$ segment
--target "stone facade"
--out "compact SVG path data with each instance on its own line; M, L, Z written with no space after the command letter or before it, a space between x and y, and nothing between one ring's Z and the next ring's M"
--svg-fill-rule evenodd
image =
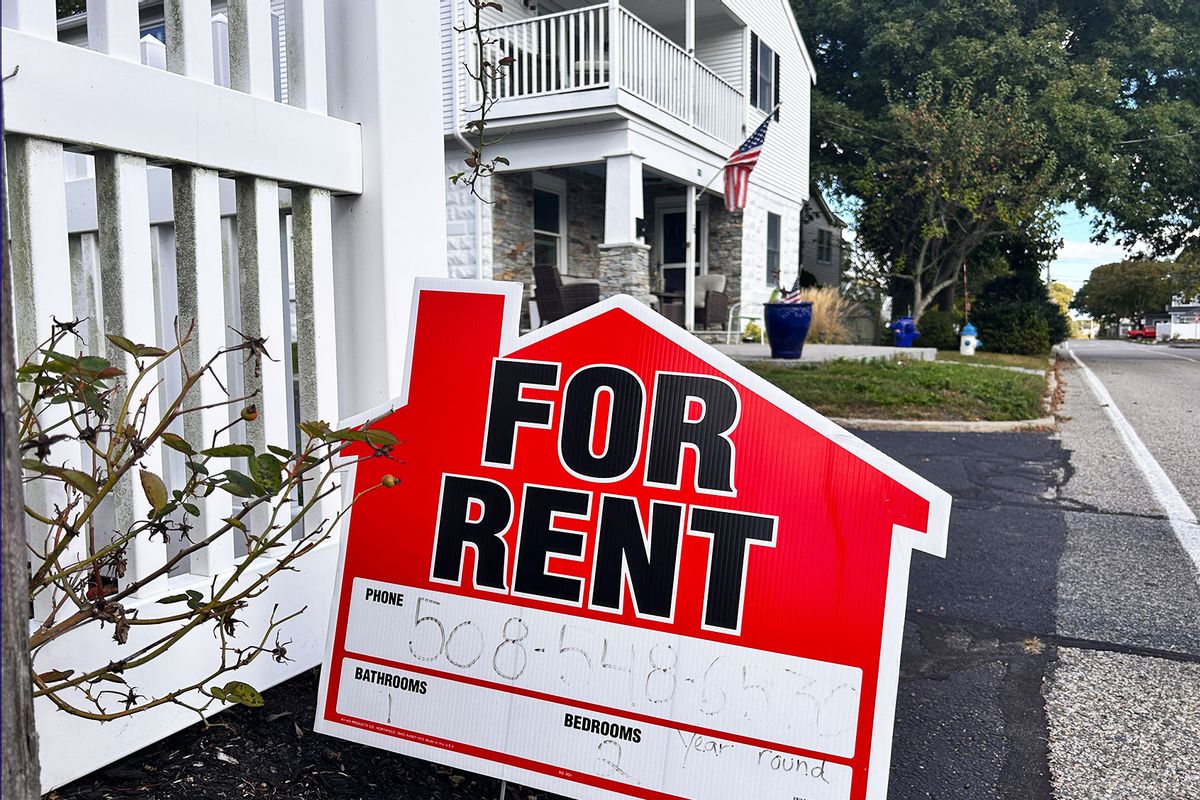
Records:
M599 276L602 298L624 293L629 294L641 301L649 304L652 298L651 291L649 261L650 246L631 243L624 244L600 245L600 259Z
M600 246L604 240L605 201L606 193L605 178L575 169L559 169L546 171L550 175L561 178L567 182L566 207L567 229L567 275L593 278L599 276L601 261Z
M713 198L709 201L708 244L708 272L727 275L725 293L730 299L731 303L739 302L741 297L742 277L743 220L741 211L729 212L724 207L723 198Z
M492 277L498 280L521 281L525 287L525 302L522 307L522 324L528 326L528 300L532 298L534 237L533 228L533 172L500 174L492 179L492 203L490 207ZM544 172L566 182L566 191L562 198L565 205L567 274L578 277L600 277L602 256L600 246L604 237L605 179L577 169L563 168Z
M492 177L492 233L493 279L505 281L520 281L524 286L524 296L521 308L521 326L529 326L528 303L532 296L533 276L533 185L531 173L508 173Z

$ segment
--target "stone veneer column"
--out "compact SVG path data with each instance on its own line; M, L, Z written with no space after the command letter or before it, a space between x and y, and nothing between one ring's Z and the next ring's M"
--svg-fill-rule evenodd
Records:
M601 297L605 298L622 293L626 293L649 305L652 297L650 282L649 257L650 246L638 243L624 243L622 244L601 244L599 274Z

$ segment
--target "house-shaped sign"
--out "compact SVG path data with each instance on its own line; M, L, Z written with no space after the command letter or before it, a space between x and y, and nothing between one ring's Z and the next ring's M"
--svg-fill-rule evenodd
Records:
M357 465L352 491L358 495L393 474L398 484L366 493L352 509L342 551L317 715L318 731L575 797L805 800L885 798L911 550L945 555L949 495L629 297L615 297L519 337L520 284L426 280L416 284L404 394L375 425L403 440L395 461L368 458Z

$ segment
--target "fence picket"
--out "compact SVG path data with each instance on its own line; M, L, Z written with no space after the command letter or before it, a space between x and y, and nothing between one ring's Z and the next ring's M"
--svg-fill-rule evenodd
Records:
M233 89L264 98L275 98L275 69L272 49L274 34L269 0L230 0L228 7L228 20L230 63L230 85Z
M104 334L120 334L136 343L153 345L158 343L150 236L149 211L145 160L139 157L109 152L96 154L96 184ZM124 531L135 523L146 519L152 509L141 488L137 469L131 469L117 485L114 494L117 530ZM128 581L140 581L161 567L167 561L167 548L162 540L152 541L148 535L139 535L133 541L128 554ZM137 373L137 360L109 342L106 349L111 362L124 365L126 377L122 383L123 388ZM146 469L161 477L163 472L160 448L156 445L148 449L140 461ZM148 409L157 409L158 403L153 376L139 387L134 402L140 402L143 396L149 397ZM149 582L135 594L139 597L151 596L165 589L165 575ZM155 412L151 410L146 424L153 425ZM133 421L128 417L113 423L122 424Z
M57 33L56 5L45 0L5 0L0 6L0 12L3 26L45 39L56 40Z
M214 44L212 36L213 25L210 4L204 0L166 0L164 9L167 46L167 70L206 82L214 81Z
M225 285L222 271L213 268L222 258L219 178L215 171L180 165L173 170L173 186L176 241L176 281L180 331L193 327L191 339L184 347L183 359L192 372L226 345ZM214 433L228 426L231 414L229 406L222 405L185 416L183 437L197 450L212 446ZM232 566L234 557L234 534L230 532L189 557L189 571L198 575L216 575ZM232 510L229 496L223 492L215 492L204 499L201 506L200 537L207 537L219 529ZM216 376L205 375L187 401L187 406L208 406L228 400Z
M259 412L258 419L246 427L246 441L261 451L267 444L286 445L290 437L290 409L293 403L285 363L292 356L286 345L284 304L287 283L280 250L278 187L273 181L249 177L237 178L237 210L238 265L241 333L252 340L263 339L269 357L254 358L244 353L243 382L245 394L258 393L252 400Z
M288 69L288 103L320 114L327 111L327 87L325 49L324 6L322 0L287 0L285 7L286 58Z
M139 59L139 31L140 27L137 3L129 0L86 0L88 48L128 61L137 63Z
M53 321L68 322L76 317L72 306L70 253L68 247L62 147L60 143L11 135L6 141L11 269L14 295L23 299L13 307L18 361L25 359L51 334ZM44 513L56 507L65 507L65 492L61 484L38 480L26 485L26 499L30 506ZM48 458L51 463L80 465L81 450L77 444L61 442L53 446ZM76 537L60 559L61 564L73 563L86 554L86 542L83 537ZM34 617L40 619L49 612L57 598L44 591L34 600ZM30 542L37 552L47 552L46 532L32 525L29 530ZM69 338L60 345L69 354L75 353L75 342ZM44 423L50 426L63 418L54 412Z
M300 407L297 412L299 420L324 420L334 425L341 417L338 400L334 271L330 194L322 189L295 189L292 198L293 220L293 250L296 310ZM341 508L341 494L335 491L322 501L316 510L312 523L333 519Z

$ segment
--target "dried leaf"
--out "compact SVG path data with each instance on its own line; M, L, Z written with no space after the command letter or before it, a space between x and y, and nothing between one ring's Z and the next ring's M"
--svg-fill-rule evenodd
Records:
M193 456L197 453L192 446L185 440L176 434L167 432L163 434L161 438L162 443L168 447L189 456Z
M151 505L156 515L166 507L168 502L168 495L166 486L160 477L151 471L142 469L139 474L140 479L144 494Z
M51 670L37 675L38 681L51 683L65 680L74 674L75 670Z
M250 707L262 707L265 703L261 694L253 687L242 681L235 680L226 683L223 689L226 700L234 702Z

